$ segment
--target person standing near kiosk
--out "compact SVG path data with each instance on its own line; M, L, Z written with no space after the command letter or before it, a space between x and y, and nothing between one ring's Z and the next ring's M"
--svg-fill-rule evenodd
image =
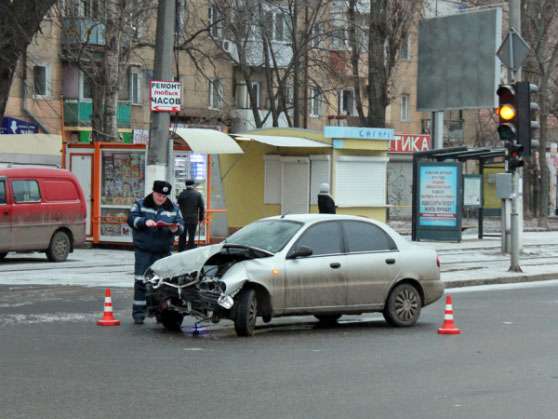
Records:
M157 180L153 185L152 193L134 203L129 213L128 223L133 230L133 240L135 251L134 280L134 298L132 310L132 316L136 324L144 324L146 305L146 290L144 280L144 273L154 262L170 255L176 234L182 234L184 230L183 219L179 209L168 197L171 191L171 186L167 181Z
M195 248L195 237L197 229L199 223L203 222L205 214L205 207L202 194L194 188L195 184L194 180L190 179L185 182L186 187L177 198L178 204L184 218L185 225L185 229L179 238L179 251Z

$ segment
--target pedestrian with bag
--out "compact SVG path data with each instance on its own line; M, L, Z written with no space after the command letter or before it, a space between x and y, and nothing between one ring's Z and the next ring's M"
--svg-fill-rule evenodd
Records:
M179 209L169 198L172 187L167 181L157 180L153 184L152 193L134 203L130 211L128 222L133 232L133 242L135 250L134 280L134 298L132 310L132 316L136 324L144 324L146 304L145 296L146 292L144 280L144 272L156 261L170 255L176 235L182 234L184 230L184 222Z
M195 237L198 224L204 222L205 212L205 207L203 197L201 193L194 188L195 184L194 180L190 179L185 181L186 189L181 192L177 199L181 211L185 222L185 229L179 238L179 251L196 248Z

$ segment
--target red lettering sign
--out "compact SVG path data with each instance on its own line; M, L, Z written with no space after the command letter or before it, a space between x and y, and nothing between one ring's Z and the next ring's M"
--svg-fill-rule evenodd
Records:
M431 150L432 146L431 140L431 136L422 134L421 135L403 134L395 134L395 140L390 141L390 153L412 153Z

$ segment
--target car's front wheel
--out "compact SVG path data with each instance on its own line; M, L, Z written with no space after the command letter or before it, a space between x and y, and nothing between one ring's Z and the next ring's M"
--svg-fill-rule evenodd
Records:
M234 323L235 325L235 330L238 336L252 336L254 335L257 316L257 312L258 304L255 290L251 289L243 289L240 294L237 303L238 304Z
M66 232L62 231L58 231L52 236L49 247L46 252L47 257L49 261L56 262L60 262L66 260L70 252L71 248L71 242L70 238Z
M384 317L389 324L398 327L406 327L413 326L418 320L422 306L422 299L420 294L416 287L410 284L407 283L396 286L390 293L383 312Z
M181 331L181 328L184 317L183 314L173 310L164 310L160 315L160 321L167 330L176 332L177 331Z

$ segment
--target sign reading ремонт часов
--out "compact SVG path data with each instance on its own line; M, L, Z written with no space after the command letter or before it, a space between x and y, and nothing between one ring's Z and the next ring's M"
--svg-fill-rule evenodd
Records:
M181 95L182 87L181 82L169 81L160 81L152 80L150 83L150 108L152 112L179 112L181 109Z

